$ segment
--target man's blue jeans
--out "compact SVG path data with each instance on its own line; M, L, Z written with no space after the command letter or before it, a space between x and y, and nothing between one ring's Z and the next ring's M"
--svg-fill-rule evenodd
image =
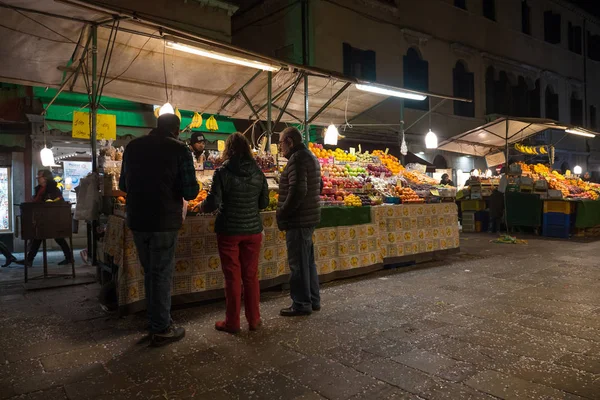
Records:
M286 232L286 240L288 259L291 272L290 279L290 284L291 298L293 302L292 306L295 310L300 311L311 312L313 308L320 308L319 279L314 254L314 247L312 237L314 232L314 228L302 228L298 229L291 229Z
M170 317L172 278L174 267L174 257L178 232L133 232L134 240L144 272L145 295L150 329L150 333L158 333L163 331L171 325L171 315Z

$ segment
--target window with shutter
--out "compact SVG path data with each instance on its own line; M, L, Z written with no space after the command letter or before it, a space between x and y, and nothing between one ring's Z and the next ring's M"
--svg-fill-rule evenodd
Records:
M428 91L428 61L422 60L417 50L411 47L403 58L403 76L404 82L403 86L407 89L422 91ZM405 106L409 108L424 110L429 110L429 102L427 101L405 100Z

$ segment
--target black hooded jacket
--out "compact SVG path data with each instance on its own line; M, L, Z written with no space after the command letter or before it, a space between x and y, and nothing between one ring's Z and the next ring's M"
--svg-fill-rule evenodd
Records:
M218 210L215 225L215 232L224 235L248 235L262 233L263 227L259 212L269 206L269 195L266 177L252 158L235 157L225 162L214 174L211 191L202 206L204 212L211 212Z

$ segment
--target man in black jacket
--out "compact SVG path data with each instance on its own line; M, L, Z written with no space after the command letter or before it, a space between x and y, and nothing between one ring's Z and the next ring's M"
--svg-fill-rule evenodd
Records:
M183 199L190 200L195 199L199 191L199 186L196 180L192 156L186 145L178 140L180 125L180 119L175 114L165 114L158 118L158 127L145 136L134 140L128 144L124 154L119 188L127 194L127 217L128 227L132 230L141 265L144 269L145 293L151 338L151 346L161 346L181 339L186 335L183 328L172 325L170 313L171 303L171 285L177 236L183 222Z
M286 232L286 239L288 259L291 272L290 281L290 286L292 305L280 311L281 316L292 316L309 315L313 311L319 311L321 307L319 289L319 280L314 255L313 234L321 219L320 201L321 179L320 165L316 158L302 142L302 134L295 128L287 128L280 135L279 145L282 153L288 159L288 163L281 176L280 182L277 218L279 229Z

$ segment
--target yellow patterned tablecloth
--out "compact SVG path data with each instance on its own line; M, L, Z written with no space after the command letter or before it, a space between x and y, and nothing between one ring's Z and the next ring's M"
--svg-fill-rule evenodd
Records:
M408 261L414 255L459 248L459 240L456 204L451 203L427 204L380 206L371 208L371 224L319 229L314 234L315 256L320 275L325 278L345 271L374 266L382 266L388 261L404 259ZM223 288L224 284L214 231L214 216L197 216L187 218L179 234L176 253L172 295L176 296L208 293ZM122 217L110 216L104 246L105 253L113 257L113 261L118 267L118 283L119 305L125 306L140 302L144 297L143 270L139 262L132 235ZM262 216L265 235L260 255L259 278L263 284L279 284L285 281L289 272L285 243L285 233L278 231L275 219L275 212L263 212ZM188 296L190 302L203 296Z

